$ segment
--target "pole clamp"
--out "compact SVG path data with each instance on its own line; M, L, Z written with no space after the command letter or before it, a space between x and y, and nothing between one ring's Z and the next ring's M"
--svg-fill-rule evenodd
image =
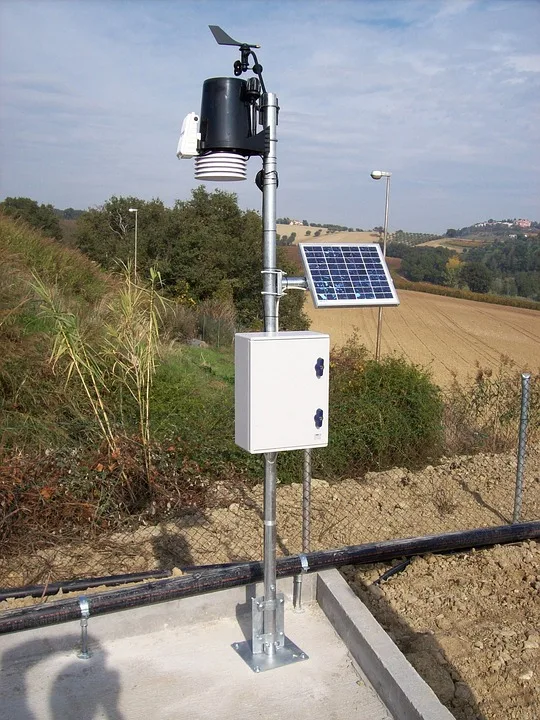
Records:
M270 295L279 298L281 298L285 293L283 289L283 280L284 272L279 269L263 269L261 272L262 275L271 274L276 276L276 292L261 291L261 295Z
M88 600L86 596L79 596L79 605L81 613L81 618L80 622L81 626L81 649L77 656L81 659L87 660L92 656L88 649L88 619L90 615L90 609Z
M305 554L301 553L298 557L299 557L301 563L302 573L307 573L309 569L309 565L307 557Z
M79 601L79 605L81 613L81 619L87 620L89 618L90 614L89 602L86 596L80 596Z

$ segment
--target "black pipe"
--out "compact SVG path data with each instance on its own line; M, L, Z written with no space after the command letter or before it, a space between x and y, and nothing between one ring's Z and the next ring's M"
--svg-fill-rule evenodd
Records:
M312 572L326 568L358 564L369 564L400 557L516 542L540 537L540 521L525 523L372 543L333 550L320 551L307 554L308 570ZM231 567L189 574L146 583L136 586L89 596L90 617L107 613L196 595L257 582L263 578L263 565L259 562L250 562ZM78 598L57 601L48 605L39 605L8 611L0 615L0 634L60 623L79 619L81 615ZM300 557L296 555L279 559L277 563L277 577L286 577L299 574L303 570Z
M116 586L132 582L140 582L146 579L156 579L168 577L172 574L167 570L153 570L134 573L78 579L70 581L62 581L51 583L44 585L33 585L0 589L0 602L10 599L15 599L25 597L44 597L56 594L61 591L65 593L81 591L102 585L107 586Z
M123 574L85 578L68 581L60 581L42 585L32 585L0 589L0 602L10 599L15 599L25 597L44 597L54 595L61 591L65 593L83 591L89 588L98 587L102 585L112 587L130 583L140 582L149 579L159 579L169 577L173 574L170 570L154 570ZM229 567L240 563L232 563L186 566L179 569L184 573Z

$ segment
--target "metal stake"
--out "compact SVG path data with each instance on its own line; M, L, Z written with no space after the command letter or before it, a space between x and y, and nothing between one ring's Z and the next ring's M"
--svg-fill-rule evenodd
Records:
M526 449L528 418L530 393L530 373L522 373L521 378L521 407L517 464L515 494L513 520L513 524L520 522L522 505L523 485L523 475L526 456Z
M303 475L303 490L302 513L302 554L310 552L310 527L311 505L311 482L312 476L311 453L311 449L309 448L304 450ZM293 586L293 603L294 607L297 612L302 612L302 573L294 577Z

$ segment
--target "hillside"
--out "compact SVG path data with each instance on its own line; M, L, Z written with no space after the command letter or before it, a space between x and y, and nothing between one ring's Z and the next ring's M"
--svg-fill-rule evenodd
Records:
M327 228L296 226L277 224L277 233L281 236L285 235L290 236L292 232L296 233L294 244L302 242L312 242L316 243L323 242L374 242L379 238L379 234L371 231L355 232L339 231L327 234ZM321 229L321 233L317 238L314 234Z
M43 445L52 437L59 438L77 414L73 393L67 394L62 384L56 380L47 361L52 349L52 343L48 336L49 325L40 315L37 294L31 289L37 275L51 292L53 292L62 306L86 316L111 287L109 278L79 251L66 248L53 240L47 239L38 231L32 229L22 221L0 214L0 264L10 270L0 275L0 344L2 351L0 358L0 402L1 414L0 431L4 444L9 445L14 437L24 445L25 439L34 440L37 432Z

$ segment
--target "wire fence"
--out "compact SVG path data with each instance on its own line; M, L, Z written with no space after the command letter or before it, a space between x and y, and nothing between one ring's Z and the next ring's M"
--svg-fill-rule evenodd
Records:
M319 478L311 479L308 495L300 477L297 483L277 485L277 552L280 556L384 540L501 525L512 522L515 511L517 452L496 455L481 454L444 459L439 465L416 472L398 468L331 483ZM143 571L261 559L263 555L263 486L237 482L233 486L221 482L214 490L211 507L181 511L152 524L147 520L119 526L115 532L88 531L76 534L67 532L27 537L25 547L0 557L0 586L5 588ZM540 445L530 443L526 453L521 451L521 494L520 521L540 520Z

